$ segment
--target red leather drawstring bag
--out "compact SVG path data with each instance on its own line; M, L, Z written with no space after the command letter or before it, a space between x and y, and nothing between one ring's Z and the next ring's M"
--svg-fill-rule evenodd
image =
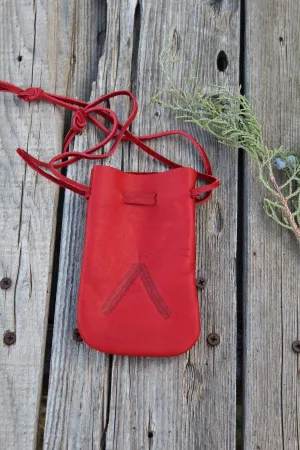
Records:
M208 200L212 192L219 184L219 180L213 177L209 161L203 149L190 135L178 130L139 137L133 135L128 129L137 113L137 104L134 95L127 91L120 91L106 95L91 103L47 93L38 88L23 90L6 82L0 82L0 90L14 93L25 101L44 100L60 105L74 112L72 126L65 139L63 152L55 157L48 163L37 160L19 148L17 153L37 172L59 185L85 197L88 202L85 239L78 302L78 327L83 340L91 347L106 353L141 356L171 356L181 354L191 348L198 338L200 330L199 308L195 280L195 206ZM173 170L156 173L126 173L112 167L97 165L93 167L89 187L68 178L58 170L82 159L104 159L114 152L121 140L133 142L142 150ZM177 134L187 137L196 147L203 161L206 173L201 173L191 168L182 167L160 155L143 142L172 134ZM107 135L103 141L84 152L68 151L70 143L86 124L88 119ZM124 124L120 124L114 112L100 104L117 95L126 95L132 100L133 106L130 116ZM110 141L114 141L109 153L100 155L92 154ZM95 116L100 116L112 124L109 130ZM205 181L207 185L195 187L197 179Z

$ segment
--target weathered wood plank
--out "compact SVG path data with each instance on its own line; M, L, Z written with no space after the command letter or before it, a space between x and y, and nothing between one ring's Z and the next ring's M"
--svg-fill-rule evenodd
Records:
M262 207L262 201L266 193L258 184L256 168L248 162L246 168L246 191L245 296L245 401L244 409L245 433L245 449L278 449L293 450L299 448L299 357L292 350L291 345L294 340L299 339L299 284L300 252L295 240L289 232L281 229L264 214ZM299 72L300 6L298 2L274 1L271 6L269 2L260 2L256 1L246 1L246 93L254 106L255 110L263 125L265 139L269 146L278 146L282 143L286 149L299 147L299 123L300 109Z
M84 227L84 203L77 196L67 193L65 197L60 264L60 276L58 285L50 384L44 445L45 449L97 449L101 448L129 450L148 447L160 449L235 448L236 295L235 282L236 222L236 158L200 134L198 130L192 128L191 132L203 142L210 155L215 172L222 178L222 187L209 205L199 208L197 226L199 238L198 273L208 278L208 285L201 295L202 317L202 335L198 344L186 355L171 359L112 358L112 379L107 356L89 349L85 344L73 343L71 336L75 325L77 293ZM238 83L239 12L236 1L224 1L222 6L189 0L184 6L177 0L173 0L167 7L156 1L149 3L132 0L110 0L107 5L107 28L103 54L100 59L97 81L92 96L120 88L134 89L138 97L141 112L133 128L135 133L147 133L179 126L168 112L156 108L146 112L151 96L161 81L161 71L158 64L158 54L174 38L181 64L176 69L179 82L188 74L194 59L198 61L198 74L206 85L216 81L237 87ZM153 170L154 163L123 143L123 157L121 151L106 163L129 170ZM198 158L190 146L177 138L155 146L167 155L185 164L200 167ZM73 166L68 172L72 178L88 182L88 164ZM229 59L229 65L225 73L218 73L215 60L220 50L225 50ZM120 99L111 104L121 121L128 115L128 104ZM207 347L205 336L213 330L221 335L221 345L214 349ZM76 145L85 146L96 138L92 132L78 139ZM83 69L78 68L73 81L82 76ZM86 26L79 22L78 27Z
M222 180L222 186L210 203L198 209L197 220L198 242L197 273L208 280L207 286L200 296L202 327L201 338L193 349L181 357L166 359L125 358L113 357L110 410L105 449L138 449L143 448L164 449L235 449L235 384L236 362L236 299L235 274L237 193L236 189L237 169L235 156L218 147L215 142L204 136L195 127L188 130L203 143L211 159L214 170ZM174 0L166 6L158 1L140 1L141 21L136 79L136 93L139 100L140 113L133 127L133 133L141 134L186 126L175 121L169 112L156 106L147 111L149 100L155 91L155 87L161 84L162 73L158 63L160 52L173 40L173 49L181 61L174 69L173 75L179 85L183 82L183 77L190 74L193 62L197 61L197 75L204 85L218 83L236 87L238 83L239 47L239 13L237 2L229 1L211 5L207 2L186 1L183 8L182 2ZM168 139L152 145L168 157L189 166L200 167L199 158L194 149L181 139ZM164 169L145 155L130 147L130 157L125 159L125 169L148 171ZM219 73L215 64L219 50L224 50L228 56L229 64L225 73ZM206 344L206 337L211 331L221 335L221 345L213 349Z
M66 190L64 200L59 269L52 350L51 367L43 449L100 449L103 431L106 423L107 399L110 376L109 356L100 353L90 349L86 346L73 340L73 330L77 327L76 318L77 292L80 274L82 250L85 228L86 200ZM106 28L106 6L104 2L85 0L80 3L80 8L70 1L68 9L62 7L64 19L60 26L67 24L67 38L63 44L66 49L70 48L70 57L73 62L69 76L69 94L88 100L92 91L92 97L107 91L106 80L110 76L111 66L107 60L108 69L103 68L103 56L100 60L99 73L103 74L102 85L92 87L92 81L96 80L97 76L99 58L103 50ZM68 176L83 183L89 183L90 162L82 162L68 168ZM95 142L94 130L88 131L84 130L82 137L77 138L74 147L78 150L83 150ZM116 166L121 166L121 154L117 154ZM116 28L114 38L118 39Z
M48 304L52 267L52 257L56 217L57 189L25 165L15 152L16 147L23 147L34 156L47 159L60 149L63 129L63 115L50 105L44 103L26 104L12 95L1 93L0 104L1 118L0 141L1 162L0 225L1 234L0 247L0 278L6 276L12 278L12 287L6 291L0 290L0 322L1 326L0 361L0 448L10 450L27 450L35 448L43 367L45 339L47 327ZM0 78L25 87L40 86L47 90L58 90L65 93L61 78L57 77L56 62L56 50L60 37L56 31L57 14L55 1L27 1L11 2L0 0L1 29L0 50ZM7 329L16 332L16 344L9 347L4 344L3 336Z

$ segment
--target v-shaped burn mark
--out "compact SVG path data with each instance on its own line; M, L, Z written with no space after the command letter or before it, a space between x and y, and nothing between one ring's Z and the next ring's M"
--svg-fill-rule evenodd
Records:
M163 299L158 290L153 280L146 264L142 263L132 264L129 270L121 280L108 298L105 302L101 309L103 314L108 315L113 312L113 311L138 276L140 276L142 282L149 296L155 307L159 313L164 319L168 319L171 315L171 311L166 303Z

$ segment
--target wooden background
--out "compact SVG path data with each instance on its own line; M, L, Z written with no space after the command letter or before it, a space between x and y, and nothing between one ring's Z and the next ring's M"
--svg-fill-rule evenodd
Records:
M10 330L16 332L16 343L10 347L0 342L0 450L27 450L42 448L49 450L235 450L298 450L300 446L299 429L299 358L290 345L299 337L299 249L293 237L266 217L262 209L263 191L257 182L256 170L246 158L217 144L209 135L175 120L172 114L156 105L149 108L150 99L164 82L158 61L161 51L172 42L172 52L181 60L172 74L179 86L190 73L195 60L197 75L204 85L216 83L236 89L241 83L263 125L267 144L299 148L300 96L299 62L300 58L300 3L290 0L188 0L184 1L105 0L0 0L0 78L21 86L40 86L45 90L88 100L117 89L131 89L139 100L139 114L132 128L136 135L181 127L194 135L207 150L215 173L223 183L209 203L197 208L197 275L207 278L207 286L199 292L202 326L200 341L189 352L179 357L166 359L118 357L101 354L73 340L73 331L76 326L76 306L86 207L85 200L69 192L62 192L23 164L14 151L19 146L45 161L61 150L62 139L71 117L59 108L42 102L27 104L8 94L0 94L1 121L0 138L1 165L0 186L0 277L12 278L12 288L0 291L0 333ZM126 142L106 164L129 170L150 171L158 168L155 162ZM180 139L169 138L153 145L155 149L183 164L200 169L201 165L194 149ZM91 163L79 163L68 170L68 175L79 181L88 182ZM87 130L75 141L75 147L82 150L96 141L94 130ZM128 104L120 99L110 103L122 122L128 116ZM212 332L219 333L221 341L217 347L209 347L205 338ZM228 65L216 64L221 51L225 52ZM51 346L51 368L49 377L49 355Z

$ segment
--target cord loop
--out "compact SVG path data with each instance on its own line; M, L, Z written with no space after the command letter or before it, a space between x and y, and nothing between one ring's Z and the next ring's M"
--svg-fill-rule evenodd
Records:
M191 190L190 194L196 203L204 203L210 198L213 190L219 186L219 179L213 176L209 160L202 146L189 134L180 130L174 130L143 136L135 136L129 129L138 111L137 100L131 92L126 90L120 90L104 95L90 103L76 99L45 92L40 88L29 88L24 90L12 84L0 80L0 92L13 93L26 102L37 101L42 99L52 104L64 107L74 113L71 127L65 138L62 153L53 157L50 162L40 161L21 149L16 150L24 161L38 173L62 187L67 188L89 199L91 188L67 177L59 170L81 159L96 159L100 160L113 154L121 141L132 142L149 155L171 168L177 168L181 166L154 151L143 142L171 135L179 135L188 139L196 148L202 160L206 172L197 172L197 178L207 183ZM70 144L76 135L80 133L87 124L87 119L106 135L104 139L92 147L82 152L69 151ZM100 105L118 96L126 96L131 100L132 106L129 116L123 125L119 122L115 113L110 109ZM91 155L112 141L113 143L109 152ZM95 115L103 119L113 127L108 128Z

